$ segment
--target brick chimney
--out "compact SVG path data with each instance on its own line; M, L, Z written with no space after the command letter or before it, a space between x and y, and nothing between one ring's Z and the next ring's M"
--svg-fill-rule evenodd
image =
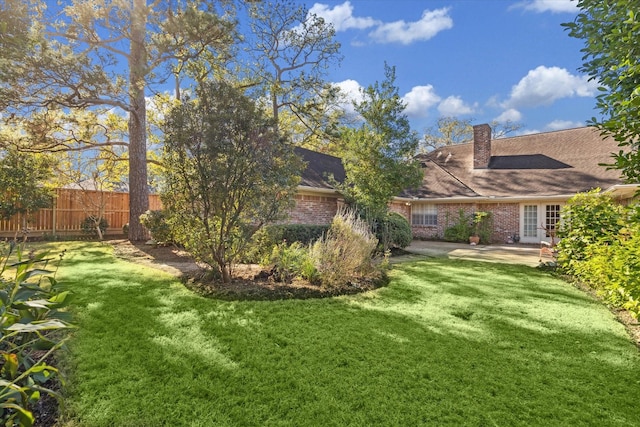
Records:
M488 168L491 155L491 127L487 124L482 124L473 126L473 169L484 169Z

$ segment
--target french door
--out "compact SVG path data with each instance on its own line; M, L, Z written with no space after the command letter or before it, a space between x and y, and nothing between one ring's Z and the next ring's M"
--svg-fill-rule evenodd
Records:
M551 238L550 233L554 232L560 220L560 216L561 204L522 204L520 215L520 234L522 243L538 243L543 240L550 241Z

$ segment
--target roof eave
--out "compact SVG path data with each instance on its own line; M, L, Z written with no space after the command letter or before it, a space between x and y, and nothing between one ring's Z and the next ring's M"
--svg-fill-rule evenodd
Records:
M397 197L393 200L401 201L435 203L512 203L541 200L548 201L563 201L569 199L576 194L566 194L564 195L544 195L522 196L488 196L466 197L465 196L455 197L425 198L415 198Z

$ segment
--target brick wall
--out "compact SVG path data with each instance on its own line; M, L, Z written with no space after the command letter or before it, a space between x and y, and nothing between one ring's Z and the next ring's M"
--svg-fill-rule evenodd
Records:
M520 213L520 208L518 203L495 203L491 204L478 204L478 210L492 213L493 226L492 241L496 243L505 243L508 237L519 231Z
M317 224L319 225L330 224L337 211L342 199L337 196L323 196L315 195L299 194L295 196L295 207L289 211L289 219L284 222L295 224Z
M444 235L444 230L457 222L459 218L459 213L461 209L466 217L470 216L475 212L480 211L491 212L493 223L492 241L495 243L505 243L508 237L519 231L519 217L520 211L518 203L486 203L482 204L472 203L454 203L450 204L438 204L437 209L438 213L437 226L412 226L414 238L429 239L443 239Z
M394 202L389 205L389 210L393 212L399 213L401 215L410 222L411 220L411 206L408 204L404 202Z
M444 230L458 221L459 212L462 208L465 215L469 216L478 211L492 212L493 228L492 241L496 243L504 243L508 237L519 231L519 217L520 211L518 203L453 203L451 204L437 204L438 213L437 226L412 226L412 231L414 238L427 239L442 239L444 235ZM298 194L295 198L296 206L289 211L289 218L286 222L296 224L330 224L339 207L343 204L343 200L337 195L324 195ZM403 202L395 202L390 205L390 210L398 213L411 221L411 206Z

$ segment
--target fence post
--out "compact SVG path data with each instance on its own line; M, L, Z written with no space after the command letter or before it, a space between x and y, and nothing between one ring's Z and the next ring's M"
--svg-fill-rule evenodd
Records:
M55 194L53 199L52 210L52 237L56 236L57 213L57 200L59 196L59 189L56 189Z

